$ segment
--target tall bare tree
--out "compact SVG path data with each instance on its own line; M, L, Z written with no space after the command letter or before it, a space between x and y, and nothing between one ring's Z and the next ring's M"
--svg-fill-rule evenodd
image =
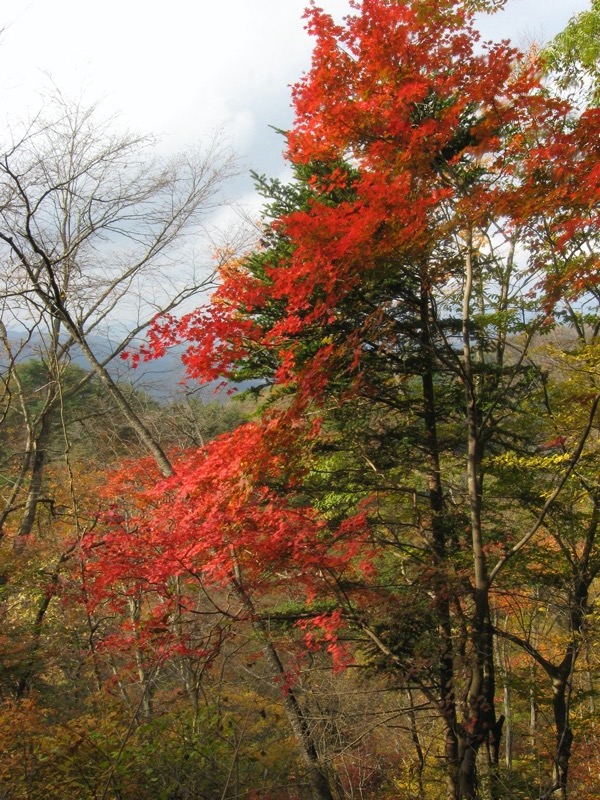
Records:
M77 392L94 373L146 450L153 454L164 474L172 470L157 440L134 410L108 370L108 366L158 314L173 310L189 297L209 288L213 275L204 243L210 243L209 223L211 215L223 203L222 186L237 170L230 148L216 135L204 149L196 148L167 159L159 157L154 138L119 132L115 120L102 118L97 107L71 101L56 90L49 104L29 124L17 126L0 149L0 259L4 289L2 320L7 332L2 341L11 364L11 334L18 339L23 330L39 346L50 375L44 412L37 421L29 420L24 462L4 512L16 507L25 509L18 533L26 536L33 526L44 460L44 442L49 418L64 400L59 385L62 364L68 363L77 348L89 362L91 373L68 391ZM101 354L93 341L101 336L104 345Z

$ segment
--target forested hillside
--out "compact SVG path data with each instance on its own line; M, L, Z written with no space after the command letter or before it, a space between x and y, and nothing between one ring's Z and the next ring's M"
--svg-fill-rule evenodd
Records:
M591 800L600 796L599 526L600 522L600 273L597 248L600 198L599 0L544 49L528 51L479 38L475 13L498 4L458 0L360 0L340 25L313 3L304 15L313 43L312 66L293 88L294 125L284 134L290 181L254 176L265 203L260 221L216 249L209 269L187 247L207 234L209 217L222 205L222 186L239 168L220 142L162 161L150 140L116 133L91 110L57 95L50 110L14 136L0 159L0 248L3 277L0 406L0 795L7 800L510 800ZM188 380L170 399L135 382L136 370L180 352ZM205 387L221 386L232 399L212 399ZM92 344L100 333L109 343L101 353Z

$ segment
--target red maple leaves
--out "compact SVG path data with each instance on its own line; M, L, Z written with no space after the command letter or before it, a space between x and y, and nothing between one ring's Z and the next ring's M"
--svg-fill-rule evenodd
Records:
M307 421L311 409L317 421L331 381L347 375L346 392L360 384L361 364L371 354L374 335L383 349L392 300L377 298L376 287L395 270L413 268L425 287L450 281L460 268L446 253L465 232L499 218L506 230L526 229L532 270L544 270L550 298L568 281L576 294L597 282L596 257L573 255L598 218L598 111L580 115L545 89L535 59L526 59L507 44L480 43L466 4L457 1L394 3L364 0L341 27L314 5L306 12L307 27L315 42L311 69L292 90L296 121L288 136L288 159L307 173L308 200L274 220L270 231L286 243L285 255L265 253L260 273L247 260L233 261L222 268L221 283L209 305L179 320L164 316L154 324L144 356L159 356L171 345L186 342L185 364L191 377L206 382L221 378L234 380L239 366L261 360L272 365L269 380L286 397L258 422L249 423L179 460L174 478L141 486L126 521L108 520L94 579L99 592L118 581L149 585L167 599L172 576L227 584L239 568L252 591L265 592L283 574L311 597L320 592L322 575L347 570L369 551L365 512L357 511L339 526L313 508L300 491L320 424ZM549 244L572 255L560 265L549 254ZM349 308L359 296L363 304L353 320Z

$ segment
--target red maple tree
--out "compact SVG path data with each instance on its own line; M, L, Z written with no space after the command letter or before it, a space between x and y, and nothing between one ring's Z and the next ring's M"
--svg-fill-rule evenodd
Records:
M381 589L368 586L385 549L376 533L378 490L366 479L340 518L311 497L315 469L345 408L392 409L405 381L420 384L419 412L411 412L421 432L418 454L426 509L419 523L427 532L432 563L417 574L428 583L437 642L421 683L445 724L448 798L477 797L476 759L481 746L488 745L496 768L502 723L495 715L490 595L492 584L483 520L482 467L487 448L499 441L493 409L525 377L502 356L524 306L525 289L537 284L523 329L540 329L564 300L567 283L571 300L597 287L597 255L585 251L598 215L597 112L580 113L543 86L539 63L508 45L480 42L468 4L458 0L393 2L362 0L340 26L314 4L306 11L307 27L314 40L312 68L294 88L295 123L288 135L288 155L301 185L289 204L275 204L262 250L225 266L210 304L180 319L161 317L152 330L146 355L157 356L172 344L187 342L185 361L190 377L204 381L259 376L271 387L263 416L176 462L174 476L143 489L143 513L135 522L134 536L113 518L95 569L98 592L116 581L150 584L167 603L172 576L224 585L236 583L254 598L266 597L284 580L307 598L334 598L339 607L325 614L315 606L314 616L333 654L340 657L333 628L350 623L366 632L395 667L406 672L406 664L363 615ZM459 416L468 423L462 434L466 516L459 529L440 472L460 448L444 452L436 431L445 413L436 384L440 379L458 387ZM471 648L457 671L450 599L461 606ZM473 567L456 567L449 557L460 536ZM489 320L483 283L495 297ZM495 360L486 377L481 367L492 350ZM384 470L365 455L365 463L378 477ZM495 252L505 246L509 253L501 267ZM518 269L513 256L519 247L523 255ZM465 687L458 687L459 673L468 675Z

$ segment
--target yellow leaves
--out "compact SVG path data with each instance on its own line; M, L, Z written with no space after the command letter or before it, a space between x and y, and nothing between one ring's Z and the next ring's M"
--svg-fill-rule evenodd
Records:
M487 465L497 466L520 469L534 470L543 469L548 470L554 467L559 466L569 461L571 457L569 453L537 454L519 456L512 452L507 452L502 454L488 459Z
M563 387L563 391L570 391L576 402L584 403L594 391L597 386L600 375L600 339L596 338L586 342L574 338L572 331L566 328L559 328L554 332L555 342L544 342L543 346L536 348L539 359L549 368L549 372Z

